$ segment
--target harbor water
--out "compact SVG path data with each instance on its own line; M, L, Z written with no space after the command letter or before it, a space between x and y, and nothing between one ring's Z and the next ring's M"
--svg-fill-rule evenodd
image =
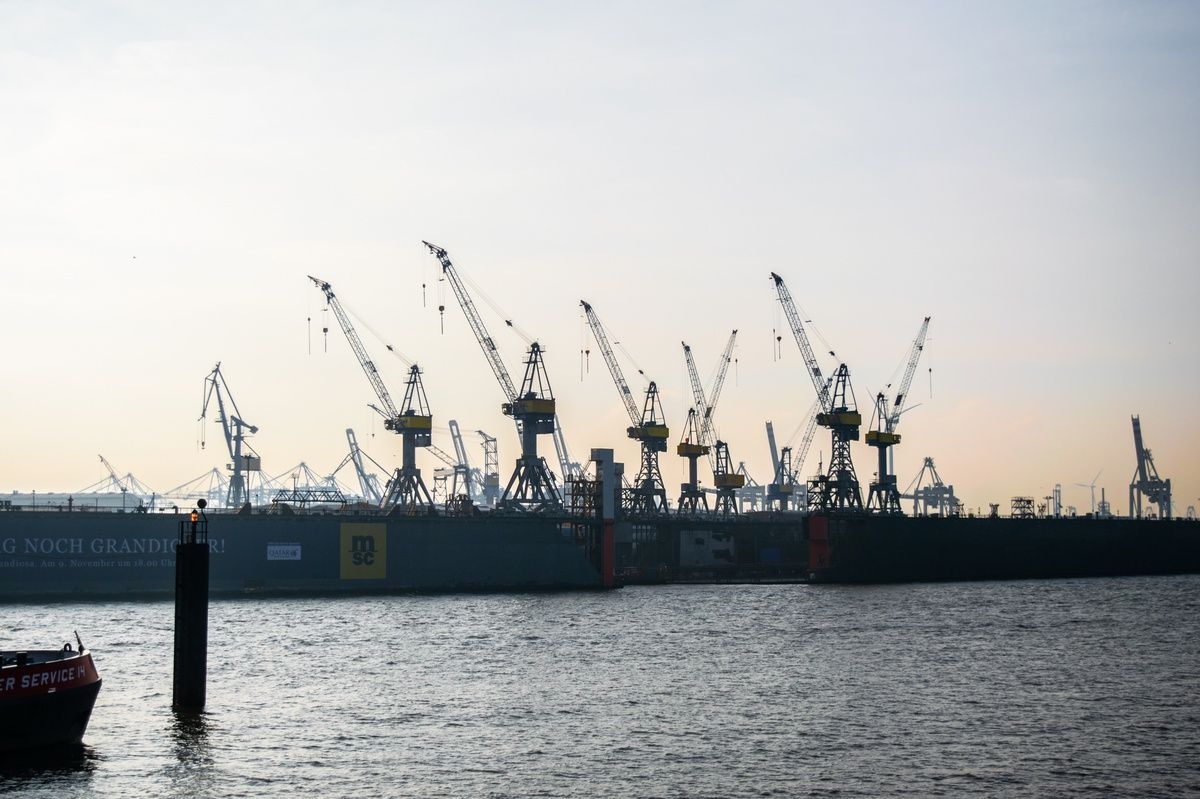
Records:
M59 646L77 631L92 651L104 682L82 750L67 757L8 759L0 769L0 794L27 797L401 797L1200 796L1200 576L867 586L633 586L615 592L216 600L210 606L207 710L196 718L170 711L173 607L171 601L1 605L0 649Z

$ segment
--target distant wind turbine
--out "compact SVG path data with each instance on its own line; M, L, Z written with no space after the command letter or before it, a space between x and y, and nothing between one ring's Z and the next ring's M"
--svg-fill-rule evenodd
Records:
M1103 470L1101 469L1089 484L1080 483L1076 483L1075 486L1090 488L1091 494L1091 513L1094 515L1096 511L1095 487L1098 479Z

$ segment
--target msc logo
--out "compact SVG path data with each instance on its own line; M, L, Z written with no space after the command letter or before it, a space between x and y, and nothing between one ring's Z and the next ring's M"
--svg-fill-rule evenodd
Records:
M368 565L373 565L375 562L375 538L372 536L365 536L359 535L351 537L350 551L351 561L354 566Z
M341 544L340 575L341 579L382 579L386 577L387 548L386 524L345 523L341 525Z

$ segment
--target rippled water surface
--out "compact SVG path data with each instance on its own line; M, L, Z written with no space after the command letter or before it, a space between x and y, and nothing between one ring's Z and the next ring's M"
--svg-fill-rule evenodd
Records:
M170 711L173 605L169 602L1 606L0 649L62 644L76 628L93 651L104 682L82 752L70 759L9 762L0 769L0 793L37 797L270 796L635 797L828 796L1183 796L1200 794L1200 576L860 587L806 586L684 586L624 589L607 593L214 601L210 610L208 709L200 718L177 717Z

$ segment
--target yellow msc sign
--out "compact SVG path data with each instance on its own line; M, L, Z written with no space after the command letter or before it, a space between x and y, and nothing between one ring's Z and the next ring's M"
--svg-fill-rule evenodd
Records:
M341 546L340 571L340 579L386 579L387 546L386 525L375 523L341 523L340 542Z

